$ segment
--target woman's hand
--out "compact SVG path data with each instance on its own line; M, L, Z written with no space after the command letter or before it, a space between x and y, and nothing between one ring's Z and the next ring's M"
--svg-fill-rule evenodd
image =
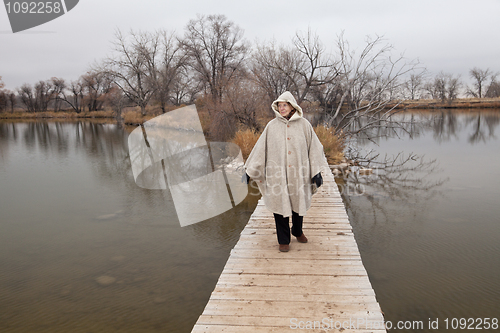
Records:
M312 178L312 183L315 183L318 189L323 183L323 180L321 174L322 173L319 173Z

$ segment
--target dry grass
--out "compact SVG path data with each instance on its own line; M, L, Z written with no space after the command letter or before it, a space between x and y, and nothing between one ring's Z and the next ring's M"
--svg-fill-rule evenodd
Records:
M140 111L134 110L129 110L124 112L123 111L122 115L125 124L130 125L138 125L143 123L155 117L153 116L155 115L147 114L146 116L142 116Z
M243 158L245 160L247 159L249 155L255 144L260 136L260 133L256 133L249 129L245 129L247 130L239 130L235 135L232 141L234 143L239 146L242 152Z
M44 118L49 119L68 119L91 118L108 118L113 119L116 115L115 111L109 109L101 111L85 111L78 113L72 110L62 111L52 111L38 112L34 113L21 110L17 110L12 113L10 112L0 112L0 119L40 119ZM155 105L146 107L146 116L143 117L139 107L127 107L123 109L122 116L126 124L135 125L141 124L146 121L162 113L160 106ZM171 106L166 109L167 112L178 107Z
M344 157L343 151L345 147L345 142L342 138L335 134L332 128L328 128L324 126L316 126L314 129L316 134L323 146L327 161L329 165L335 164L339 164Z
M163 114L162 108L158 105L146 106L146 115L142 116L141 110L139 106L131 107L127 107L123 109L122 113L122 117L126 125L137 125L142 124L145 122ZM167 106L165 109L165 114L176 109L186 106L185 104L178 106Z

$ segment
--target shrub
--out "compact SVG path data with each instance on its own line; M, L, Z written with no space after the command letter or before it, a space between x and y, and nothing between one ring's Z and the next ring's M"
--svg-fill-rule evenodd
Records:
M327 160L329 165L335 164L339 164L344 157L343 152L345 146L345 142L342 138L335 134L333 128L328 128L321 125L317 125L314 129L321 143L322 143Z
M143 123L151 119L155 117L152 115L148 115L144 116L139 112L135 110L129 110L122 113L123 120L125 124L134 125L138 125Z
M257 133L249 129L245 129L247 130L240 130L236 132L232 142L239 146L242 152L243 158L245 160L247 159L249 155L255 144L260 136L260 133Z

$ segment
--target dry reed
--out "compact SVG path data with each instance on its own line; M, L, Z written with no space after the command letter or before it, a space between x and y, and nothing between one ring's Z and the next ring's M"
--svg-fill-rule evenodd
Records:
M323 146L327 161L331 165L335 164L339 164L344 157L343 151L345 147L345 142L339 135L335 134L334 130L321 125L314 127L315 132Z
M239 146L242 152L243 158L245 160L247 159L249 155L255 144L260 136L260 133L257 133L249 129L245 129L247 130L239 130L235 135L232 141L234 143Z

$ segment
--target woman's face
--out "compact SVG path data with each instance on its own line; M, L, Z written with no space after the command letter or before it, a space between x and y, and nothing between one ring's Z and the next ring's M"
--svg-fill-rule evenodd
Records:
M284 117L285 117L291 112L293 108L292 107L289 103L285 102L279 102L278 105L278 109L280 114Z

